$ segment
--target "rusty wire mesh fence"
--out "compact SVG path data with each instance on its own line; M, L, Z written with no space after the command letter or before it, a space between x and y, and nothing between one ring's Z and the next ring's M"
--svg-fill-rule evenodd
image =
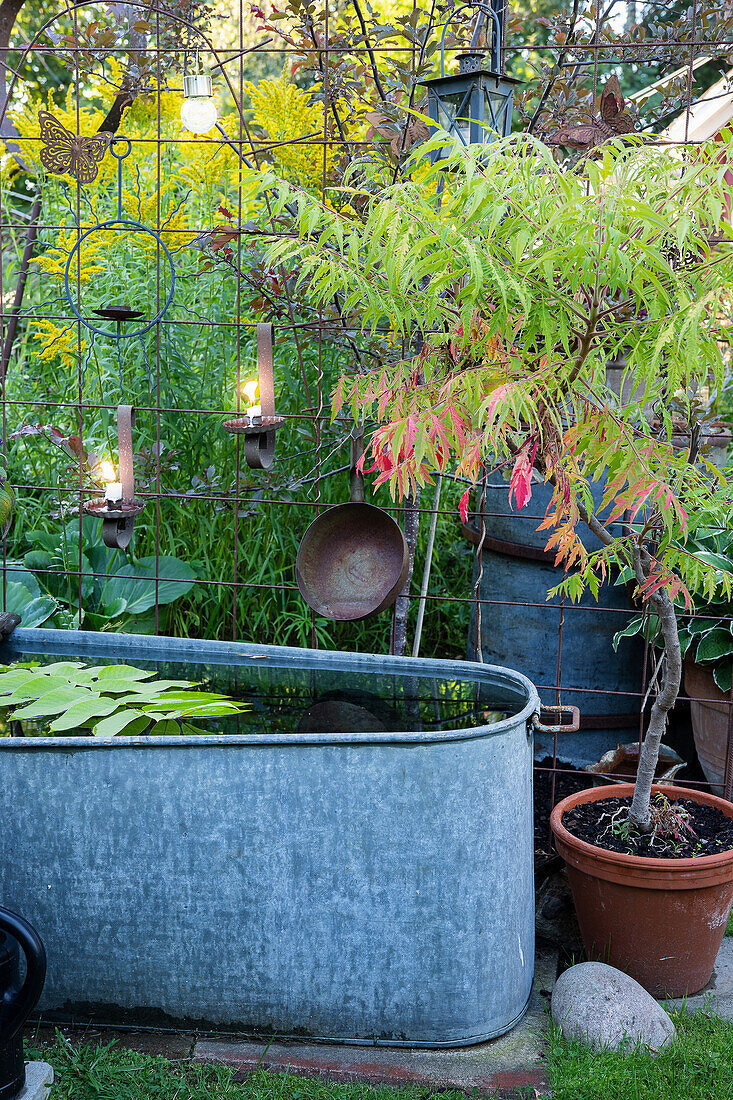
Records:
M239 175L269 162L330 204L344 163L381 145L398 173L411 140L404 106L423 104L417 80L435 72L447 6L391 5L389 15L352 4L262 12L242 0L214 16L192 0L174 4L39 3L2 0L0 18L4 86L2 131L7 147L0 197L3 446L9 482L16 493L14 521L3 539L3 604L29 625L213 637L277 644L478 659L515 666L537 683L546 702L576 703L585 717L583 736L603 731L609 744L639 737L653 684L655 652L643 638L613 651L610 638L637 614L623 587L609 586L599 604L545 599L548 578L557 573L535 529L541 514L511 513L502 471L491 471L477 490L469 523L461 525L456 504L464 486L448 476L400 508L383 491L374 500L402 523L414 560L412 575L392 610L361 622L334 623L314 614L299 595L294 568L298 546L311 520L349 495L351 421L331 418L330 396L338 376L379 355L348 318L310 307L293 271L267 266L263 244L292 227L243 201ZM676 119L678 141L694 144L694 103L710 86L721 111L727 103L726 55L733 42L724 5L658 3L522 4L493 0L503 28L502 64L527 82L518 95L516 126L544 119L550 129L596 97L610 75L636 90L637 126L653 141L667 142L663 128ZM266 471L246 465L244 437L227 433L223 425L246 408L245 383L257 377L256 324L273 322L275 404L285 426L276 433L274 465ZM84 510L119 476L118 408L135 407L132 448L138 511L128 549L106 547L100 517ZM212 75L218 123L200 136L181 127L183 75ZM576 774L559 760L555 741L537 767L551 805L559 794L558 778ZM375 116L354 126L348 81L367 87ZM567 20L583 16L583 33L547 27L551 10ZM723 786L730 796L733 773L730 722ZM79 146L99 132L113 134L109 144ZM462 49L459 34L448 42L449 59ZM703 782L702 772L691 771L686 782ZM586 99L573 100L579 79Z

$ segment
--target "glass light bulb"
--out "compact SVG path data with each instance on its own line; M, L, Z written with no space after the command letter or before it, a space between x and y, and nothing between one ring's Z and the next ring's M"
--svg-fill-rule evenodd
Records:
M209 96L191 96L184 99L181 108L181 119L184 126L191 132L197 134L204 134L211 130L218 120L218 112L216 104L213 98Z

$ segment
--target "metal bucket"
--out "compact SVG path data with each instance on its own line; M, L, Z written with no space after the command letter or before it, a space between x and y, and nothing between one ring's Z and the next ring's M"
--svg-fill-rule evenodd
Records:
M41 1006L45 1018L172 1024L367 1043L444 1046L472 1044L507 1032L522 1016L531 992L534 949L532 729L539 699L530 681L511 670L473 664L322 652L205 641L20 629L0 652L0 661L58 653L94 662L125 661L188 679L199 661L224 678L222 686L257 685L257 698L266 699L276 680L313 686L312 697L336 696L388 699L376 725L402 713L399 732L357 727L357 732L333 732L334 707L326 707L331 732L317 733L318 713L305 697L303 732L276 733L254 705L246 721L261 723L253 734L146 738L0 738L0 897L35 923L48 949L48 977ZM408 708L406 691L419 680L444 697L449 685L512 710L512 716L494 725L435 730L430 705Z
M548 531L537 531L552 495L549 485L533 484L531 502L519 512L509 506L507 483L495 476L488 487L486 498L486 528L481 585L481 638L484 661L499 661L521 671L537 685L542 702L554 703L558 672L559 625L563 611L559 597L548 601L547 592L563 580L563 569L554 567L554 553L545 553ZM611 645L614 634L628 624L633 614L625 585L604 584L597 600L587 591L576 604L565 600L560 670L563 700L581 708L581 730L558 738L559 757L579 767L591 764L621 741L631 741L638 735L643 646L639 638L623 639L616 653ZM553 753L553 738L536 738L537 759ZM475 603L472 608L467 651L470 660L475 656ZM600 546L593 536L580 533L588 551ZM604 487L595 484L592 495L599 506ZM475 529L466 532L471 541L477 541Z

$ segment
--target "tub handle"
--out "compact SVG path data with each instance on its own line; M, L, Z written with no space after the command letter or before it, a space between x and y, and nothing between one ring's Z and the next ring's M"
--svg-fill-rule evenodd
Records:
M541 705L540 710L533 715L531 721L532 727L538 732L549 734L578 732L580 726L580 713L578 707L570 705L559 706L555 705ZM561 715L570 714L573 720L568 724L545 725L540 720L541 712L550 712Z

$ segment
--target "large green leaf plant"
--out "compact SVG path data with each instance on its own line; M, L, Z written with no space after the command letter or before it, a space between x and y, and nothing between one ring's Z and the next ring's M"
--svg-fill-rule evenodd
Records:
M111 551L102 542L101 525L92 517L83 517L81 523L81 553L79 549L79 519L69 520L58 535L40 531L29 531L26 536L34 548L26 553L22 561L8 563L6 610L20 615L23 627L47 626L64 628L151 633L155 630L156 604L158 609L158 627L164 626L166 607L190 592L195 583L196 571L188 562L169 555L135 557L133 552Z

